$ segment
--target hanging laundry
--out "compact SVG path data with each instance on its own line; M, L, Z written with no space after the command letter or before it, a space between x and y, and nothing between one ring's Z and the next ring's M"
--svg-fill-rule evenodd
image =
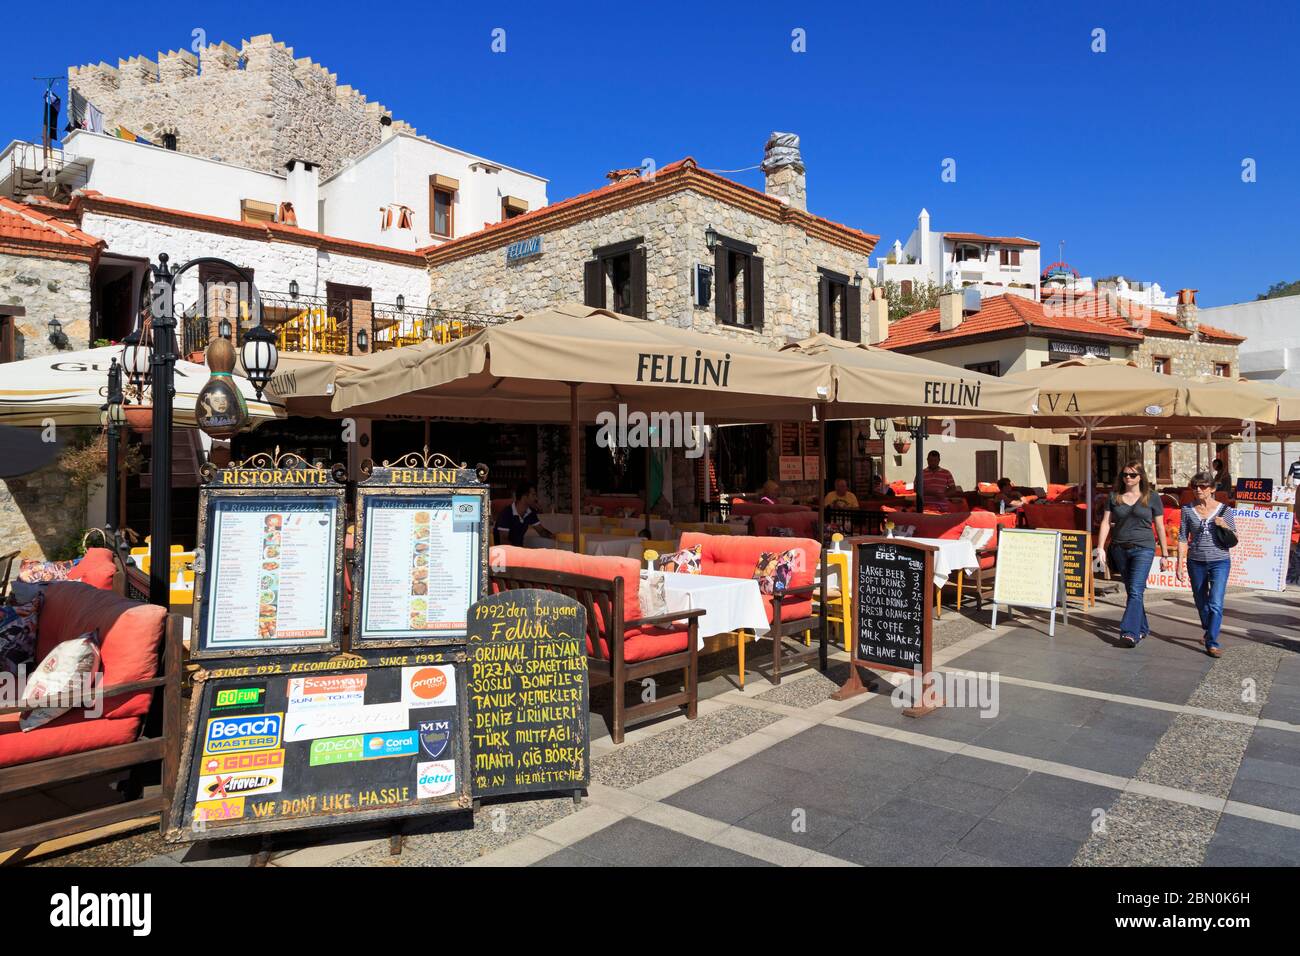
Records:
M150 146L154 146L155 144L141 136L131 131L125 127L119 125L114 134L119 138L131 142L135 142Z
M69 116L69 122L64 131L71 131L75 129L81 129L99 133L103 133L103 113L76 90L71 89L68 112Z
M280 224L297 227L298 223L295 211L292 203L288 201L282 201L279 205L277 217L277 220Z
M49 140L54 141L59 139L58 123L61 106L61 98L48 87L44 95L44 128Z

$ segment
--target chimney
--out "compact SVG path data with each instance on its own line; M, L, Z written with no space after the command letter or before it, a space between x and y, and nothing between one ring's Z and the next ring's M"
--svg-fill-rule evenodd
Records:
M392 124L392 118L388 115L383 115L380 119L381 132L380 141L384 142L391 138L394 132Z
M923 207L918 216L918 242L917 263L921 265L927 265L927 256L930 240L930 215L927 209Z
M888 303L883 287L877 286L871 289L870 298L868 302L868 330L867 345L879 345L887 339L889 334L889 316Z
M764 158L760 166L766 175L765 192L793 208L807 210L805 169L801 159L798 135L790 133L773 132L766 143Z
M942 293L939 297L939 331L945 332L957 329L961 323L963 316L963 306L964 294L960 289Z
M1179 325L1194 333L1198 330L1198 310L1196 302L1196 289L1179 289L1178 294L1178 301L1176 311L1176 317Z
M315 232L319 231L319 168L317 164L295 159L285 164L287 169L285 199L292 204L299 228Z

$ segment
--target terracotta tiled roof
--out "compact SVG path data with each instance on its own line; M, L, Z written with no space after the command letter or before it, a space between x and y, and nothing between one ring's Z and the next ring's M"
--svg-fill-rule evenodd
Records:
M889 349L911 351L962 344L971 339L1007 337L1013 335L1043 335L1056 333L1087 337L1109 341L1136 344L1143 338L1137 333L1105 325L1091 319L1052 315L1039 303L1020 296L1007 294L983 299L980 311L964 318L956 329L940 332L939 327L939 309L919 312L891 323L888 337L880 346Z
M1039 247L1039 242L1021 237L1007 237L989 236L981 234L957 232L946 232L942 234L946 238L961 241L984 242L995 243L1005 245L1016 245L1035 248Z
M50 258L94 259L104 244L101 240L84 232L76 226L61 220L40 206L21 203L0 197L0 246L20 254L24 251Z
M75 210L110 214L204 231L218 232L261 241L279 240L314 246L328 251L365 258L379 259L417 267L425 266L424 257L412 251L325 235L296 227L276 223L243 221L157 206L119 198L105 196L89 189L73 201Z
M1175 315L1153 309L1139 302L1121 299L1122 305L1095 291L1075 292L1068 289L1051 290L1045 287L1042 292L1045 309L1059 314L1092 319L1113 328L1134 330L1148 334L1169 336L1187 339L1191 337L1191 332L1180 324ZM1198 324L1198 330L1203 338L1227 344L1238 344L1245 341L1245 337L1205 324ZM1121 312L1119 308L1127 309L1127 316Z
M504 246L521 238L561 228L616 208L641 202L683 189L692 188L772 220L793 222L817 238L869 255L879 240L878 236L791 207L773 196L700 168L690 156L657 169L653 176L631 176L486 227L476 232L417 250L428 255L430 263L446 261Z

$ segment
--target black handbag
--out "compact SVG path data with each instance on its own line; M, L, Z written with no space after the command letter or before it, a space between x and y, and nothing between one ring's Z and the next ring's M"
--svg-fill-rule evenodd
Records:
M1212 537L1216 545L1223 550L1229 550L1237 546L1239 540L1237 535L1231 528L1221 527L1213 522L1227 510L1220 508L1209 520Z

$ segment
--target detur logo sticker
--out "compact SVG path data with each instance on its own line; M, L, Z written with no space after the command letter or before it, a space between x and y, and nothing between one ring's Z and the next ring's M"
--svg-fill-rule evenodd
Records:
M271 750L280 747L283 719L283 713L209 719L206 730L204 750L205 754L223 754L241 751Z
M456 705L455 672L453 667L433 665L421 667L403 667L402 672L402 701L410 707L424 707Z
M444 796L454 793L456 784L454 760L422 762L417 765L417 798L422 799Z

